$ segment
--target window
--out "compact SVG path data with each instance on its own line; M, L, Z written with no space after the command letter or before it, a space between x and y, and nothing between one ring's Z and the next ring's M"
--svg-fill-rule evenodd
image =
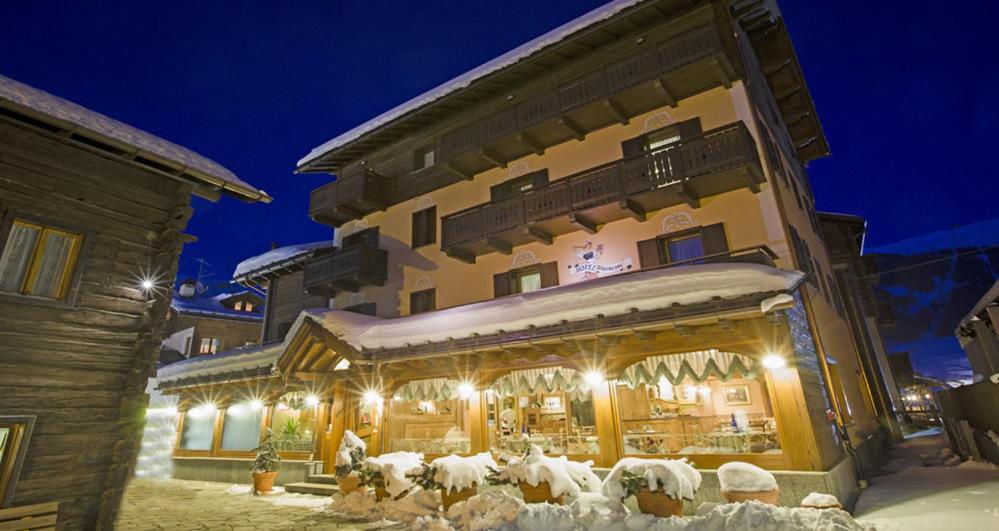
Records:
M58 300L64 300L69 292L83 238L81 234L50 227L20 219L14 219L0 258L0 292L12 293Z
M415 249L427 245L435 243L437 235L437 226L436 205L413 213L412 218L412 248Z
M455 380L436 378L410 381L395 391L388 407L391 421L384 426L390 451L408 451L429 454L468 454L471 450L471 436L475 419L470 413L470 400L477 392L473 390L461 390L461 384Z
M235 310L239 311L243 311L244 307L242 306L244 305L243 301L239 301L235 303L234 308Z
M191 409L184 415L180 448L187 450L193 450L208 451L212 449L215 421L218 411L211 405L202 405Z
M418 171L433 166L435 163L435 151L433 146L424 146L414 151L413 166L414 171Z
M498 201L519 194L547 186L549 181L547 168L538 171L532 172L509 180L491 187L490 192L491 201Z
M248 301L246 301L244 305L244 310L247 312L253 312L254 310L254 306L252 302Z
M704 227L698 227L663 235L651 239L638 242L638 248L641 267L646 268L667 264L681 262L696 262L697 258L721 254L728 251L727 240L723 224L720 223Z
M558 285L558 276L557 261L541 264L537 264L494 275L494 297L500 297L515 293L525 293Z
M216 338L206 337L201 339L199 354L214 354L218 352L221 346L221 338Z
M829 370L830 380L829 384L832 391L835 395L840 407L841 420L843 424L848 424L852 423L852 411L844 390L837 362L831 358L827 358L827 365Z
M410 314L413 315L426 312L433 311L436 309L436 292L435 288L427 289L410 293Z
M307 394L300 392L286 393L273 407L270 426L275 435L275 442L278 449L285 451L300 451L311 452L313 447L313 436L316 420L316 406L309 406Z
M184 350L183 354L189 357L191 352L191 345L193 337L193 336L190 335L185 338Z
M645 153L667 149L680 142L700 135L701 129L699 118L689 120L670 125L622 142L622 153L624 158L631 158Z
M259 440L262 411L259 407L255 408L251 402L234 403L226 408L223 423L221 446L221 450L240 451L250 451L257 447Z
M35 415L19 415L17 416L0 416L0 507L8 507L13 497L14 486L25 458L35 421Z

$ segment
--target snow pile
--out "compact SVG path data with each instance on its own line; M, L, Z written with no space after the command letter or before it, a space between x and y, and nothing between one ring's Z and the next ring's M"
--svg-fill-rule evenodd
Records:
M516 526L517 530L532 531L575 531L579 523L575 519L571 508L567 506L544 503L538 504L526 504L520 509L516 519Z
M577 463L569 461L566 456L552 457L545 456L542 449L536 445L531 445L525 457L512 459L507 467L500 473L501 477L508 479L515 483L525 482L530 485L536 487L542 482L548 482L553 497L558 497L562 495L578 496L582 490L583 484L590 490L598 481L590 468L593 462Z
M797 271L784 271L764 265L743 263L720 264L702 264L628 273L430 312L390 319L383 319L340 310L307 311L306 315L356 349L398 348L407 345L494 334L501 329L509 331L591 319L598 314L607 316L627 314L633 310L644 311L705 302L718 298L731 299L757 293L785 291L791 289L804 275Z
M379 505L384 518L392 521L409 523L418 518L436 515L441 504L440 492L419 489L408 494L400 500L385 498Z
M343 435L342 439L335 457L335 463L336 467L353 466L351 454L354 450L366 451L366 443L358 437L350 430L346 430Z
M365 489L352 492L345 496L338 493L333 495L330 510L334 512L348 515L363 519L381 519L379 505L373 493Z
M403 451L366 458L362 466L368 470L380 472L382 475L386 492L394 498L411 489L413 485L412 480L405 475L416 471L423 465L423 454Z
M812 492L803 499L800 505L803 507L818 508L834 508L841 507L841 504L836 496L829 494Z
M447 512L447 518L453 523L456 528L473 531L499 529L516 521L518 513L525 504L522 500L500 490L492 490L472 497L467 500L452 505Z
M441 484L447 492L458 491L485 484L485 480L490 468L497 470L498 466L488 451L471 457L462 457L454 454L436 459L430 463L430 467L435 469L435 480Z
M662 491L669 497L681 499L693 499L695 493L700 487L702 476L685 458L676 460L662 459L622 458L612 469L603 482L602 492L608 499L620 502L625 498L626 493L621 481L625 471L645 477L649 491Z
M751 464L742 462L729 462L718 468L717 473L720 485L721 491L746 492L754 492L771 491L778 488L777 482L773 474L761 468Z
M761 313L767 313L776 306L786 304L790 304L794 302L794 299L790 294L782 293L775 296L762 300L760 304Z
M744 503L722 504L717 506L703 516L688 517L658 518L648 514L633 513L622 519L605 519L600 522L593 522L586 528L613 531L649 530L654 531L677 531L681 530L712 531L763 529L767 530L824 531L863 531L876 529L873 525L860 523L854 520L849 513L839 510L822 510L778 507L754 501Z

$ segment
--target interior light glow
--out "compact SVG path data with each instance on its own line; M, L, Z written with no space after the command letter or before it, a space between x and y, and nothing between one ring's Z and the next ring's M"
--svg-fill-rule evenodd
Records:
M475 391L475 387L467 382L465 382L460 384L457 388L458 394L461 399L467 399L473 395Z
M305 401L306 405L310 407L314 407L318 405L320 401L318 397L313 394L309 394L305 399Z
M199 405L189 410L188 414L194 418L204 418L208 417L212 415L217 411L217 406L213 403L207 402Z
M250 406L252 410L257 411L263 409L264 405L262 401L260 400L253 400L250 402Z
M702 396L706 397L710 395L711 391L710 387L706 386L699 386L698 391Z
M776 369L780 368L785 367L787 363L785 358L781 356L774 354L769 354L763 358L762 363L766 368L771 369Z
M363 401L366 405L379 404L383 401L379 393L373 390L368 390L363 393L362 397Z
M584 380L592 386L597 386L604 382L604 378L603 374L597 371L590 371L584 374Z

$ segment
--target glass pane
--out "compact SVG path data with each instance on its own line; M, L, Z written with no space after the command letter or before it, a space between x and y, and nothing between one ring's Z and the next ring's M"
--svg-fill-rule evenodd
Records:
M195 409L191 409L185 416L183 424L183 432L181 442L181 448L191 450L210 450L211 448L216 412L199 412Z
M595 423L595 415L592 393L554 391L550 393L543 392L502 397L492 392L485 394L488 411L487 423L490 429L490 448L494 453L523 454L531 444L540 446L546 454L559 455L578 455L599 454L599 445Z
M425 454L471 453L470 436L472 428L468 407L468 400L457 399L428 401L392 399L390 409L389 421L386 425L391 451L404 451L421 452Z
M72 255L76 236L55 231L47 230L43 232L44 248L38 267L38 272L31 286L28 287L27 294L50 298L61 298L61 290L67 265Z
M668 250L670 262L676 262L698 258L704 256L703 246L703 242L700 236L668 241Z
M314 407L306 405L304 393L288 393L274 406L271 419L271 428L275 434L275 442L278 450L310 452L313 448L313 433L315 422Z
M0 258L0 291L11 292L20 292L29 268L31 259L41 232L38 228L15 222L12 227L7 243Z
M674 386L663 377L655 385L639 385L632 389L622 384L617 387L617 392L625 454L632 455L748 454L753 453L778 454L782 452L776 429L776 423L763 378L733 378L725 382L713 377L698 383L689 378Z
M234 404L227 408L224 420L221 446L222 450L251 450L257 447L259 439L260 425L262 418L262 410L254 410L250 403L245 403Z
M535 291L541 289L541 273L532 273L519 277L520 287L520 292L525 293Z
M653 151L670 145L679 142L681 139L680 135L674 133L670 133L657 138L650 138L648 144L648 150Z

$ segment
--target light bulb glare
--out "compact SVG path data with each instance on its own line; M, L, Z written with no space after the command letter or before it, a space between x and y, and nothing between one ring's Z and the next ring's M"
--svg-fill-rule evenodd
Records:
M786 366L787 363L785 358L781 356L774 354L769 354L763 358L762 362L764 366L769 369L778 369Z

